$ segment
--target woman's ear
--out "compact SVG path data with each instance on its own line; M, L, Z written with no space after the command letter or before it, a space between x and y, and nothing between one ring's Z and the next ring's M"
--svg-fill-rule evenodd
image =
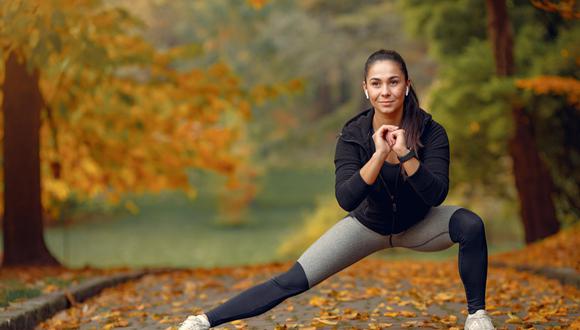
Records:
M366 84L363 80L362 87L363 89L367 100L368 98L369 100L369 96L366 88Z

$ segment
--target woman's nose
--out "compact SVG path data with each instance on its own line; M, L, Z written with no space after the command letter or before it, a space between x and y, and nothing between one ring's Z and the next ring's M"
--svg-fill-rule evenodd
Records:
M381 94L384 95L390 95L390 91L387 85L385 84L381 89Z

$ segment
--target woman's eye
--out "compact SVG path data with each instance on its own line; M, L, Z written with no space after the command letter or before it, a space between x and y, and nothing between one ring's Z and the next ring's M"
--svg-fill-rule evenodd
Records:
M373 88L374 87L376 87L380 86L380 84L376 82L372 83Z
M394 80L396 81L391 81L391 85L393 85L393 86L398 84L398 81Z

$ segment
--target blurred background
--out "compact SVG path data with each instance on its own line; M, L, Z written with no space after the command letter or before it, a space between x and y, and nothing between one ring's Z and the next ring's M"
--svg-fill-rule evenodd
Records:
M424 1L369 0L364 2L336 0L221 0L203 1L133 0L23 1L9 0L0 2L0 74L2 110L2 159L3 265L60 264L72 267L156 266L211 267L294 260L328 228L346 215L334 198L334 150L337 136L346 120L370 106L361 90L364 62L371 53L381 48L397 50L405 59L422 107L447 129L451 147L451 188L445 204L462 205L484 218L490 254L517 249L577 224L580 212L580 111L578 4L574 1L511 0L502 8L494 8L491 1L464 0ZM375 257L390 259L445 259L457 256L457 246L437 253L418 253L397 249L378 252Z

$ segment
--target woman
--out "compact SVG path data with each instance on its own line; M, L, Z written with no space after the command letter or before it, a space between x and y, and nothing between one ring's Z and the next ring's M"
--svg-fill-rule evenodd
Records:
M487 247L483 222L478 215L462 207L441 205L447 195L449 186L449 144L445 129L420 107L409 77L405 62L396 51L380 50L370 55L365 65L362 88L372 107L358 114L346 122L337 140L335 156L336 182L335 189L337 201L349 214L334 225L304 252L289 270L242 292L228 301L204 314L188 317L181 325L180 330L207 329L229 321L251 317L264 313L288 298L308 290L332 275L375 252L389 247L404 247L420 251L439 251L459 243L459 273L465 289L469 314L466 319L465 329L495 329L485 309L485 295L487 271Z

